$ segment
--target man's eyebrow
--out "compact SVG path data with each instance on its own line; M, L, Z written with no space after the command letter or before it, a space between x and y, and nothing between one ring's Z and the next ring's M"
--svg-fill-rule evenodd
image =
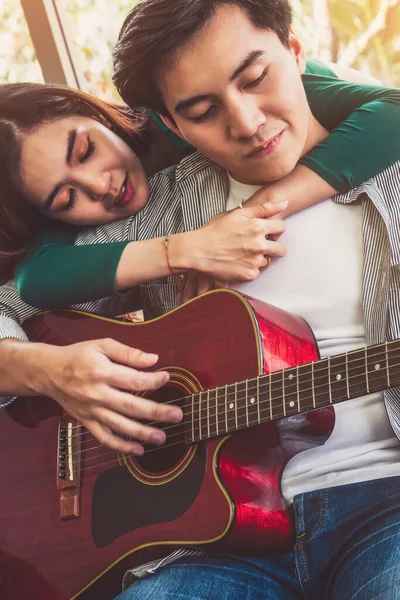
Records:
M242 62L233 73L229 79L230 82L234 81L242 72L251 66L262 56L266 54L266 52L262 50L255 50L250 53ZM178 102L174 109L176 113L181 113L187 109L198 103L206 100L210 100L213 94L203 94L186 99Z
M185 109L189 108L194 105L205 100L209 100L210 99L212 95L210 94L203 94L205 95L200 95L192 97L188 99L178 102L174 109L176 113L181 113L186 110Z
M231 82L235 80L242 72L254 64L258 59L266 54L266 52L262 50L257 50L251 52L242 62L239 66L230 77Z
M69 132L67 142L66 162L68 166L71 161L74 146L77 135L77 129L75 128ZM49 195L43 205L42 209L45 211L49 211L59 190L63 184L57 184L54 188Z

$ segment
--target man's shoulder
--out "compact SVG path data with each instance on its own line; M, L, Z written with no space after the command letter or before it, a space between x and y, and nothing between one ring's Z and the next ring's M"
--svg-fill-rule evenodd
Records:
M396 161L396 162L370 179L355 187L347 193L338 194L335 198L338 202L346 203L351 202L359 197L364 193L373 198L374 194L379 194L380 198L389 200L394 197L398 198L400 194L400 161Z

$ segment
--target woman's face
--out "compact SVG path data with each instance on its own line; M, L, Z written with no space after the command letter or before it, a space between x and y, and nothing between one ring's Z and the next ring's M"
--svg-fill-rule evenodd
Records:
M138 158L128 145L118 136L96 120L87 117L76 115L48 122L22 136L21 173L24 193L39 211L55 219L79 225L97 225L113 221L134 214L143 208L147 202L149 192L147 179L143 168Z

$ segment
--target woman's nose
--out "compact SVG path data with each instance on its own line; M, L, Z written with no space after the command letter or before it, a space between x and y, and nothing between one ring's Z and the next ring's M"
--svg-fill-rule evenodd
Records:
M81 176L81 180L82 184L93 198L97 200L102 198L110 192L111 186L111 173L107 171L97 172L89 171L91 172L86 173Z

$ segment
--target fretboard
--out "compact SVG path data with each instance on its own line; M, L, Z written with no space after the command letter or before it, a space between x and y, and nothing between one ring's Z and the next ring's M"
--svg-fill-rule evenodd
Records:
M279 371L222 387L193 394L184 399L184 421L185 443L192 443L235 432L262 423L287 417L332 405L347 400L400 385L400 339L382 344L368 347Z

